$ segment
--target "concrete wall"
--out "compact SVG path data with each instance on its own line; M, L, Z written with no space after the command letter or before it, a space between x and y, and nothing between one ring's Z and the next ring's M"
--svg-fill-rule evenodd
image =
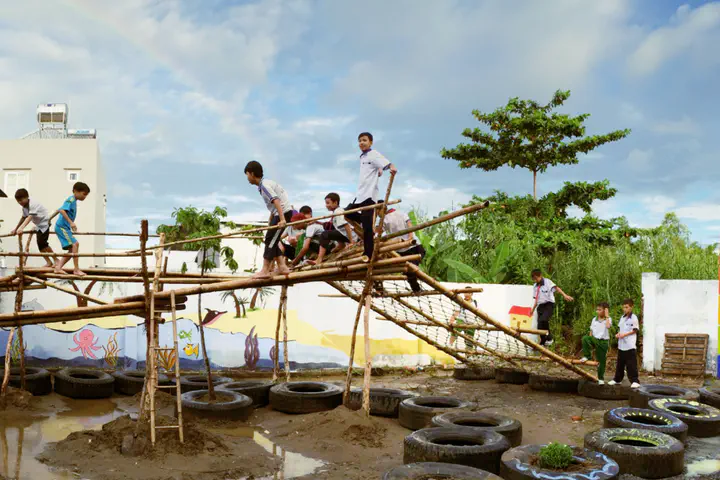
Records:
M51 212L59 208L67 197L72 194L73 181L68 180L68 170L78 170L80 174L80 181L87 183L91 190L90 196L78 205L78 215L76 222L80 231L87 232L105 232L104 205L107 192L97 139L27 139L25 140L0 140L0 181L8 198L0 198L0 231L6 233L14 228L21 216L21 210L14 198L14 191L8 191L6 184L6 172L21 170L29 173L29 183L28 188L32 200L38 201ZM81 252L104 252L105 239L101 237L84 237L78 239L81 243ZM17 242L13 239L5 239L0 247L7 251L17 251ZM102 266L104 259L83 259L81 265L85 266L98 264ZM51 235L51 246L56 250L60 251L60 245L55 235ZM16 266L16 259L7 259L7 266ZM38 251L33 242L31 251Z
M664 337L666 333L704 333L710 335L707 364L707 371L718 375L718 332L718 280L703 281L685 280L661 280L658 273L644 273L642 279L642 291L644 299L643 342L643 367L649 371L660 370L664 349Z

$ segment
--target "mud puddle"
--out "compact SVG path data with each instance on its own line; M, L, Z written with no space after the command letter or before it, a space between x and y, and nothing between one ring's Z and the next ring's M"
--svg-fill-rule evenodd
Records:
M281 469L272 476L261 477L257 480L287 480L315 473L319 469L325 465L325 462L288 451L273 442L266 436L270 432L258 430L254 427L248 426L242 426L244 427L208 429L214 433L235 437L250 438L256 443L262 447L269 453L281 459L282 463Z
M702 478L710 475L714 476L720 474L720 437L715 437L711 438L690 438L686 450L686 471L685 478Z

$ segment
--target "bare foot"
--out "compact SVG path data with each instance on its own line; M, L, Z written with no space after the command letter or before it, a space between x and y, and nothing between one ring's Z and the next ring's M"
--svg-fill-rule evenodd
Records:
M318 263L314 260L306 260L306 263L310 265L315 265Z
M73 271L73 275L80 276L86 276L86 274L80 270L77 270L77 269Z
M287 275L291 273L290 269L284 266L280 266L276 269L275 273L281 275Z
M264 271L261 270L253 275L252 276L251 278L255 279L259 279L270 278L271 276L270 272Z

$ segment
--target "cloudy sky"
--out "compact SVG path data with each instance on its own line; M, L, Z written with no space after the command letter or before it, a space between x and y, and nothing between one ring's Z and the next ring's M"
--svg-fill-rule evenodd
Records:
M531 173L506 168L494 173L461 169L439 156L440 149L462 143L461 130L475 126L471 109L492 110L516 95L546 102L557 88L573 90L566 112L590 112L589 133L630 127L634 132L625 140L599 149L576 166L553 169L539 178L540 193L557 188L565 181L609 179L620 194L595 208L601 216L625 215L637 226L657 225L666 211L675 211L692 229L694 238L708 244L720 236L720 149L718 142L720 99L720 2L652 0L366 0L362 2L335 0L178 1L174 0L27 0L0 4L0 137L14 139L33 130L35 105L48 102L69 103L71 128L97 128L108 176L108 230L134 231L142 217L154 224L167 220L173 208L191 204L198 207L226 206L236 220L266 219L258 194L245 180L242 169L249 159L262 161L268 177L283 183L296 207L307 203L320 210L326 192L335 190L351 201L357 177L357 132L368 130L376 135L376 147L400 168L393 196L402 198L404 208L419 207L432 214L497 189L520 194L531 192Z

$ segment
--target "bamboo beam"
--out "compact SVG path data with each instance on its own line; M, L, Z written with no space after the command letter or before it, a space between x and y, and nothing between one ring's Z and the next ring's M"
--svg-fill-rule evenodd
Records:
M139 234L135 233L129 233L107 232L73 232L73 236L108 236L131 237L139 237ZM0 238L5 238L13 236L17 236L18 234L13 235L9 234L0 235ZM152 234L148 237L155 238L159 237L160 235ZM53 231L49 232L54 235L57 234Z
M42 317L35 317L23 318L15 320L0 320L0 327L22 326L42 324L63 323L76 320L86 320L98 318L112 317L122 315L141 315L145 312L143 308L134 307L119 311L102 311L93 313L89 315L82 312L73 312L58 316ZM178 309L184 309L184 305L183 307Z
M297 269L295 271L305 271L316 270L324 268L333 267L340 267L360 264L369 262L369 258L366 256L361 256L353 258L328 262L323 262L319 264L311 265Z
M448 221L457 217L469 214L487 207L485 203L481 204L475 204L435 218L426 222L421 223L400 231L389 234L382 237L383 240L388 240L394 238L400 237L431 226Z
M108 253L62 253L62 256L83 258L81 257L137 257L141 255L131 252L112 252ZM0 252L0 257L48 257L53 255L44 252L36 253L10 252ZM151 255L151 253L146 253L146 255Z
M426 291L416 292L408 291L410 292L390 293L373 293L374 298L393 298L416 297L439 295L444 295L444 293L436 290L428 290ZM483 291L483 288L477 287L478 288L460 289L453 289L451 291L457 294L472 293L479 293ZM329 298L345 298L347 295L339 294L318 294L318 297Z
M279 354L280 352L279 337L282 320L282 311L284 307L284 298L287 294L287 286L284 285L281 290L281 295L278 310L278 315L275 334L275 357L273 363L273 382L277 381L279 377Z
M536 362L551 362L552 360L548 358L544 357L538 357L519 355L512 355L512 357L521 360ZM597 366L599 362L593 361L582 362L578 359L571 359L567 360L574 365Z
M45 286L41 285L28 285L26 284L23 288L24 291L35 290L42 290L46 288ZM17 291L19 287L17 286L13 286L15 287L0 287L0 293L16 292Z
M97 298L56 284L52 282L46 281L30 275L26 275L25 278L42 285L50 288L70 294L76 297L84 299L100 305L107 305L108 302L101 300Z
M495 327L490 327L482 325L462 324L462 327L456 326L453 328L461 328L467 330L496 331L501 331ZM431 327L439 327L435 324L431 322L420 321L414 320L401 320L407 324ZM519 333L528 334L547 335L549 333L547 330L525 329L518 329ZM348 298L344 295L342 295L343 298ZM510 355L511 359L515 356ZM540 357L532 357L535 358L542 358Z
M283 329L283 348L284 362L285 378L286 382L290 382L290 362L289 355L288 336L287 313L287 286L283 286L283 299L282 297L283 305L282 311Z
M25 280L24 271L24 264L26 263L27 259L20 258L19 264L16 272L19 282L18 289L16 293L15 306L15 313L21 312L24 295ZM18 326L17 331L20 353L20 381L21 389L26 390L25 365L25 356L23 332L22 327ZM20 252L23 253L22 236L18 236L18 244ZM29 241L32 237L32 233L28 239L28 250L29 248Z
M523 336L515 330L506 326L492 318L486 313L453 293L448 289L414 265L408 263L408 268L416 273L417 276L437 290L443 291L447 297L462 307L478 316L487 322L498 328L508 335L527 345L568 369L587 379L597 382L597 377L577 367L564 358L558 355L550 350Z

